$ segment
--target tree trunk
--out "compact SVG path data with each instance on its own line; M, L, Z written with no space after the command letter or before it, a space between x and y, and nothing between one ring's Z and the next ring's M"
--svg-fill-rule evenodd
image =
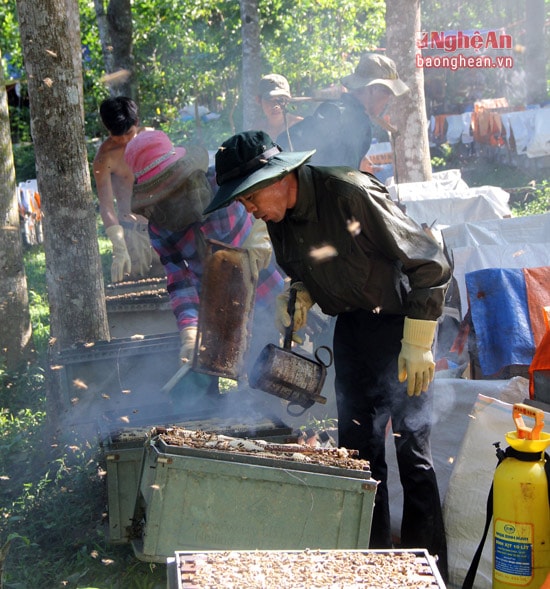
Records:
M80 31L69 30L75 25L67 16L67 0L18 0L17 7L29 93L32 135L34 143L38 185L44 213L44 245L46 257L46 279L50 310L50 330L53 348L62 349L80 341L85 342L108 339L109 335L105 303L103 278L98 247L96 221L87 157L84 129L81 62L73 59L73 51L80 51ZM76 5L77 0L69 0Z
M258 0L241 0L240 4L241 14L242 46L242 66L243 118L243 129L251 129L254 122L258 117L258 105L255 99L257 87L261 72L261 68L260 55L261 57L259 14Z
M526 74L527 104L541 104L546 98L546 62L547 52L545 46L545 39L544 30L546 13L545 12L545 0L526 0L526 57L525 62Z
M109 37L112 43L113 72L123 71L127 74L118 79L114 79L110 84L110 90L112 95L128 96L137 101L137 86L134 74L134 61L132 52L133 36L133 30L131 4L131 0L110 0L107 9L107 17Z
M423 70L416 66L415 55L420 52L416 45L417 34L420 30L420 0L386 0L386 11L387 55L395 61L399 75L410 88L410 93L396 99L391 111L391 122L398 129L395 139L395 178L398 183L426 181L431 179L431 165L428 136L428 124L425 105Z
M4 359L7 370L16 370L29 355L31 348L31 327L28 302L27 284L23 260L14 164L10 131L8 101L4 81L1 51L0 53L0 233L0 315L0 368Z
M78 1L70 0L66 0L65 4L65 8L68 22L67 25L70 36L70 42L73 48L71 54L73 65L74 72L82 72L82 49L80 33L80 17ZM79 95L83 97L83 78L80 73L75 79L75 82L78 86ZM81 101L82 115L84 118L84 102Z
M94 4L98 29L105 69L105 72L109 74L114 71L112 49L112 43L109 32L109 28L104 0L94 0Z

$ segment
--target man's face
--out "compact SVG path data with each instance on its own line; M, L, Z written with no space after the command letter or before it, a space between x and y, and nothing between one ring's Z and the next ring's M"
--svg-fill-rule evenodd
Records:
M359 100L363 105L368 115L375 118L380 117L384 112L389 102L393 95L391 91L386 86L378 84L358 89L354 93Z
M269 119L276 117L281 117L288 101L285 97L270 97L266 98L262 97L261 102L262 109L265 115Z
M252 214L257 219L261 219L266 222L280 222L284 217L288 208L292 208L295 203L291 189L291 173L281 180L277 182L243 197L239 197L236 199L244 205L248 213Z
M119 145L124 146L128 144L130 140L134 138L137 134L138 126L134 124L127 132L121 135L112 135L111 133L111 138L113 142Z

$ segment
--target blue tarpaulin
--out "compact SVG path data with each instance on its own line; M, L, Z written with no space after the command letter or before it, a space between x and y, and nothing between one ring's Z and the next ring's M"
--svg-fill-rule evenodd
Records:
M490 268L467 273L465 277L472 322L475 332L479 361L483 374L487 376L495 374L506 366L521 365L530 365L535 351L535 344L530 321L527 291L523 269Z

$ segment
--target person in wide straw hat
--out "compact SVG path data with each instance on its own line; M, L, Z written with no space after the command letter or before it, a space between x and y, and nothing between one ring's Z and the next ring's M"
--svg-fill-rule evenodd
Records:
M216 165L216 180L219 186L213 201L205 208L205 215L226 206L238 198L246 196L251 190L258 190L279 180L310 159L316 150L304 152L284 152L264 131L252 131L239 134L222 144L215 157Z
M371 548L392 548L385 454L386 428L391 418L404 496L401 542L403 547L424 547L437 556L443 575L447 574L446 545L440 499L429 444L432 392L430 385L435 373L432 348L438 318L443 310L451 270L442 249L390 199L386 187L370 175L348 167L316 166L308 163L314 152L285 152L263 131L242 132L227 139L216 153L216 176L219 188L206 213L224 209L237 199L253 216L266 222L278 264L291 279L291 289L297 291L292 329L297 332L306 325L308 313L316 302L325 314L337 317L333 339L339 446L358 449L360 458L369 460L373 478L379 481L372 523ZM278 296L275 308L276 323L282 334L291 323L288 291Z
M358 64L353 73L343 77L341 80L342 84L349 90L355 90L377 86L382 86L388 89L392 95L399 97L410 91L408 87L399 77L395 63L392 59L382 54L366 53L361 56ZM374 110L372 106L366 106L367 110ZM372 112L376 117L379 113Z
M206 176L209 161L208 152L200 146L174 147L165 132L153 130L140 133L127 145L124 157L133 172L135 180L131 203L132 211L146 217L156 225L174 231L180 230L192 223L202 221L203 217L202 211L211 198L212 191Z
M228 245L249 249L252 272L257 279L257 301L268 300L282 289L283 279L270 260L272 251L265 225L254 221L242 205L236 202L207 218L202 211L212 199L213 190L206 176L209 160L207 151L199 146L176 147L163 131L143 131L128 143L124 157L135 177L131 210L146 217L152 246L159 256L166 271L168 292L181 336L180 356L183 363L191 361L196 342L199 301L206 251L206 239L213 239Z
M393 97L403 97L409 90L405 83L400 79L394 61L384 55L373 53L365 53L361 57L353 73L343 77L340 81L345 90L337 101L322 101L313 114L289 129L289 139L282 135L277 137L277 142L284 148L299 150L316 149L316 153L311 160L315 165L345 165L373 172L363 160L370 147L373 134L373 124L380 125L385 131L389 130L386 118L386 112Z
M288 129L303 119L303 117L299 115L289 111L289 105L293 99L291 94L289 82L285 76L275 73L271 73L264 76L259 80L256 97L256 101L261 109L261 116L252 127L254 129L261 129L265 131L272 137L276 137L281 133L286 133Z

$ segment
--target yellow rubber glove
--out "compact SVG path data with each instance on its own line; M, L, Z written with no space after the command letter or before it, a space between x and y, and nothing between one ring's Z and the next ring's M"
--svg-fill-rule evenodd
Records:
M405 319L401 351L398 358L398 377L400 382L407 380L407 392L409 396L419 396L422 392L426 392L434 377L435 365L431 348L434 339L437 321L411 319L407 317Z
M197 326L190 326L182 329L180 333L181 346L180 351L180 355L181 363L186 364L192 362L194 354L195 349L195 345L197 334Z
M291 285L292 289L296 290L296 299L294 317L293 333L292 340L299 344L303 343L303 339L295 333L307 325L307 313L314 303L313 299L302 282L296 282ZM280 333L284 335L287 328L291 322L288 310L289 290L277 296L276 303L276 311L275 324Z
M113 283L123 281L125 273L130 275L131 269L131 261L124 238L124 232L122 226L118 225L114 225L106 228L106 233L112 244L112 254L113 258L111 268L111 279Z
M271 243L265 222L260 219L255 220L248 236L242 246L248 251L252 275L257 282L260 271L268 267L271 259L272 251L272 247Z
M147 225L135 223L132 227L125 229L124 233L127 250L131 260L132 277L144 277L148 276L150 271L153 257L153 252L148 234Z

